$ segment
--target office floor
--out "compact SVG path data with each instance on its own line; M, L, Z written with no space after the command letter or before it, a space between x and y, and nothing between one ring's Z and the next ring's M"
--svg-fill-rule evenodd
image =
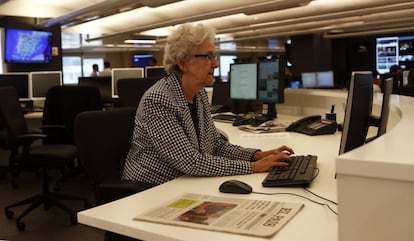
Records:
M54 207L46 211L41 207L36 209L21 220L27 225L25 231L19 232L15 224L15 219L8 219L5 214L4 209L5 206L30 196L40 191L41 185L41 178L32 173L22 173L17 177L19 187L16 190L11 187L9 174L4 178L0 175L0 240L19 241L81 241L100 241L104 240L104 231L80 224L71 225L68 215L58 208ZM93 203L93 193L91 192L85 175L78 175L61 184L61 192L67 194L80 195L88 198L89 202ZM79 211L83 209L83 203L79 201L63 201L73 210ZM13 208L15 218L25 207ZM59 176L59 173L51 173L54 180ZM4 164L0 161L0 167Z

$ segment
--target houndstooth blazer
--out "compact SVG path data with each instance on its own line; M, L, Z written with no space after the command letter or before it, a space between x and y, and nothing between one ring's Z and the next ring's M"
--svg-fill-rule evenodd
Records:
M160 184L184 175L195 176L222 176L248 174L253 173L250 161L256 149L245 148L231 144L220 137L210 116L211 111L206 91L202 89L196 96L200 135L198 139L187 102L185 98L178 78L174 74L160 80L147 91L142 98L136 114L133 138L123 171L123 179L132 180L137 180L155 184Z

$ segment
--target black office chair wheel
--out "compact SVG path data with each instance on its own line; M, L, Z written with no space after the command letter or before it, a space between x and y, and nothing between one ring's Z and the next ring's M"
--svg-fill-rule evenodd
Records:
M16 222L16 227L17 227L19 231L24 231L26 226L23 222L17 221Z
M6 208L5 212L6 216L8 219L12 219L14 215L13 211L7 210Z

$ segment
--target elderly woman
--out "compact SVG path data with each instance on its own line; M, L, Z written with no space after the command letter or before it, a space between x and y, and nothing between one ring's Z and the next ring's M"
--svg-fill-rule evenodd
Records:
M220 136L210 116L211 113L205 86L213 84L213 73L218 64L214 40L215 36L214 29L200 24L195 25L188 23L180 26L169 37L165 46L164 65L169 76L160 80L147 91L142 98L136 114L133 138L124 168L123 179L141 181L153 184L161 184L184 175L195 176L215 176L238 175L269 171L274 166L287 166L286 161L290 161L289 155L294 152L291 148L284 146L268 151L246 148L231 144Z

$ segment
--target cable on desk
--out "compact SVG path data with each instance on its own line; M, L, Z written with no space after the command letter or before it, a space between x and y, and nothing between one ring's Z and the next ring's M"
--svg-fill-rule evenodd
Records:
M314 176L312 177L312 181L318 176L320 171L319 168L315 167L314 170L315 168L316 172Z
M319 205L328 207L329 210L336 215L338 215L338 213L334 210L333 210L329 204L319 202L312 199L298 194L292 193L269 193L257 192L253 191L252 193L258 194L271 195L290 195L299 197L307 200Z
M337 202L334 201L319 195L313 192L306 188L303 189L308 192L317 197L332 203L332 204L337 205L338 205Z

